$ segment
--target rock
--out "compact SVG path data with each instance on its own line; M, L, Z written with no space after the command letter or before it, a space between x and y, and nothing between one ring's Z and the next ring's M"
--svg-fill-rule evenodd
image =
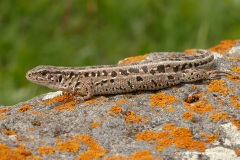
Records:
M208 50L215 52L215 61L214 68L218 70L229 71L234 74L217 80L203 81L192 83L185 83L169 88L157 91L136 92L134 93L104 96L99 96L80 104L75 104L71 96L65 95L58 91L39 96L25 102L22 102L13 106L0 106L0 157L7 159L25 159L29 158L36 159L97 159L101 158L105 160L130 158L135 159L143 158L148 159L210 159L240 159L240 84L240 62L240 40L233 41L223 41L218 45ZM126 63L149 59L152 59L160 54L151 53L147 55L128 58L120 62ZM184 52L191 52L191 50L187 50Z

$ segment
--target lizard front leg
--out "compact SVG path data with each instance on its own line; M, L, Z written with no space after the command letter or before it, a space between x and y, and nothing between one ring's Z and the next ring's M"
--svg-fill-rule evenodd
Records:
M73 89L74 93L74 98L75 102L76 102L80 103L92 98L94 95L94 87L92 81L89 82L82 86L86 86L82 89L84 89L84 94L79 94L75 88Z

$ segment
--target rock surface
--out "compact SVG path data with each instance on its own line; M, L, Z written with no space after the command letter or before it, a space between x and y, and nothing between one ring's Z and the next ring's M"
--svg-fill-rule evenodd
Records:
M118 159L194 159L240 159L240 77L240 40L231 41L227 40L214 47L209 50L215 53L215 60L214 69L226 71L230 71L236 76L227 76L217 80L205 81L183 84L162 90L151 92L150 91L106 96L99 96L80 104L75 104L72 98L57 92L50 93L36 97L28 101L17 104L13 106L0 106L0 155L1 159L103 159L107 160ZM154 58L157 54L152 53L142 56L128 58L120 62L125 63ZM191 52L191 49L184 52Z

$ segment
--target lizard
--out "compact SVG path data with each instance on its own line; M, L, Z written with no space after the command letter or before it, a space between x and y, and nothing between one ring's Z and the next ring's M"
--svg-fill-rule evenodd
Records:
M210 67L214 61L214 57L213 53L207 50L197 49L196 54L183 56L176 58L166 58L154 60L147 60L146 62L125 64L91 66L81 67L42 66L38 66L30 70L26 74L26 78L32 82L55 90L59 90L72 95L80 102L90 99L95 95L116 94L126 93L141 90L158 90L185 82L194 82L199 80L212 79L216 79L222 76L226 76L228 73L223 71L213 70L206 70L206 68Z

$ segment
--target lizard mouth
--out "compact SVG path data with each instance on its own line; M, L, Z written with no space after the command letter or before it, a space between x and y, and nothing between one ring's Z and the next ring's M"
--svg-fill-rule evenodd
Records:
M32 82L37 84L41 84L42 86L43 82L45 82L46 81L44 77L37 75L33 72L31 70L27 72L26 75L27 80L31 81Z

